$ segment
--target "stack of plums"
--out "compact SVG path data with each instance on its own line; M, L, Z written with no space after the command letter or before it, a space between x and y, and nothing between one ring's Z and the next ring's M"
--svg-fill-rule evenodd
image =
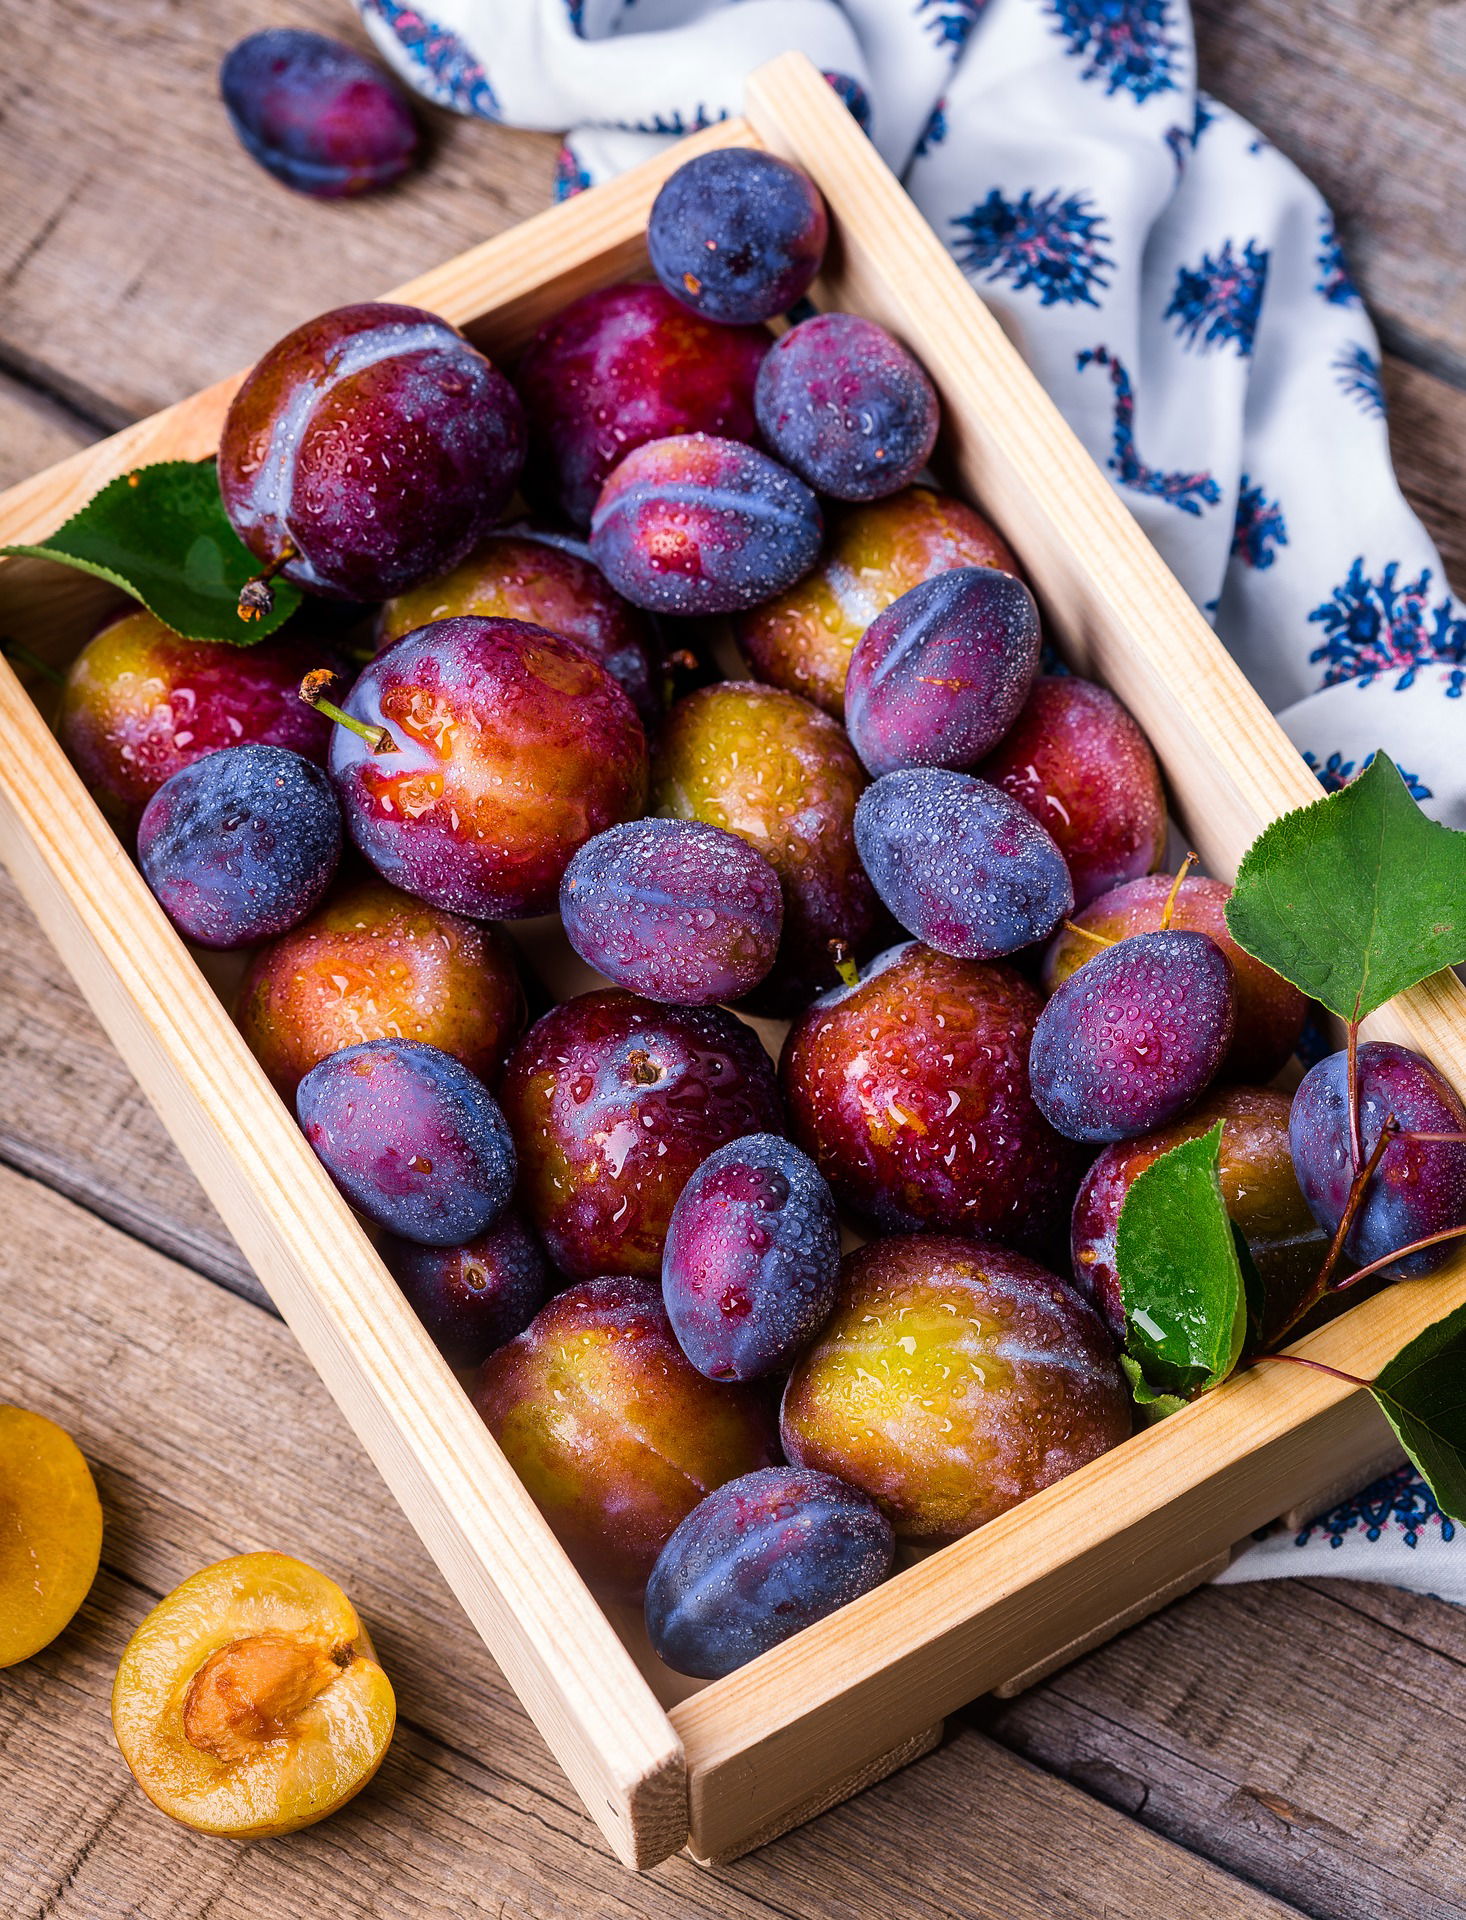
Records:
M1040 614L1016 559L988 521L927 478L940 407L923 368L878 325L831 311L771 331L814 283L826 240L826 210L802 174L759 152L705 154L670 177L649 225L653 281L593 291L544 324L509 379L445 322L412 308L359 304L317 318L268 352L234 400L218 456L224 504L263 572L306 589L306 610L260 646L191 645L136 611L105 628L75 662L60 721L65 744L179 931L209 948L252 948L237 1002L241 1030L447 1359L564 1544L600 1592L644 1603L653 1646L681 1672L721 1675L886 1578L897 1550L954 1541L1126 1438L1131 1429L1113 1241L1127 1184L1164 1149L1222 1121L1223 1188L1284 1324L1341 1210L1346 1126L1338 1067L1325 1061L1294 1105L1267 1085L1295 1048L1304 1002L1228 940L1218 881L1163 873L1167 814L1154 754L1131 717L1104 688L1041 665ZM1356 1259L1437 1209L1466 1192L1460 1145L1392 1143L1400 1171L1350 1240ZM517 947L500 926L552 914L601 983L527 1021ZM1367 1047L1366 1135L1389 1111L1459 1133L1466 1113L1422 1061ZM756 1027L729 1007L790 1021L777 1070ZM695 688L667 707L672 657L696 659ZM710 661L733 639L754 678L717 678ZM842 1260L841 1221L869 1237Z

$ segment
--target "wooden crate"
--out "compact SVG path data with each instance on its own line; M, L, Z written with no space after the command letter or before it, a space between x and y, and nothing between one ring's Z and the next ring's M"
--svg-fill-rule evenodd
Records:
M0 663L0 848L20 887L621 1860L643 1868L686 1845L699 1859L729 1858L926 1750L948 1712L1114 1630L1284 1509L1304 1509L1378 1458L1383 1425L1368 1395L1305 1369L1260 1366L726 1679L698 1688L659 1673L634 1628L594 1603L239 1038L229 1016L81 785L20 679ZM645 219L657 186L685 156L722 145L762 145L803 165L828 200L835 238L822 289L827 302L873 316L906 341L927 366L943 397L947 470L998 523L1034 578L1049 624L1074 666L1110 684L1156 744L1184 829L1211 871L1227 876L1267 820L1318 795L1313 778L881 161L811 66L789 55L750 81L746 119L729 122L395 291L461 325L490 352L508 356L566 300L643 268ZM30 541L54 528L108 479L144 461L210 454L237 380L226 380L0 496L0 539ZM1299 1350L1366 1376L1427 1322L1466 1299L1466 1259L1430 1280L1390 1287L1299 1344ZM22 559L0 563L0 629L54 662L68 659L91 629L109 591L83 576ZM1466 1092L1466 996L1446 975L1393 1002L1371 1029L1419 1047Z

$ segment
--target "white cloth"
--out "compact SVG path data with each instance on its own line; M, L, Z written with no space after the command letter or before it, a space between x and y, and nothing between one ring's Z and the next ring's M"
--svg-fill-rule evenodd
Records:
M1348 275L1325 201L1297 169L1237 115L1198 90L1187 0L429 0L428 12L395 0L354 0L377 46L410 83L439 104L513 125L570 131L561 160L562 195L616 173L674 137L740 110L744 76L778 52L799 47L824 71L1025 354L1088 448L1327 786L1338 786L1384 743L1428 812L1466 828L1466 610L1451 599L1434 546L1401 495L1390 464L1376 336ZM1286 1572L1348 1572L1466 1598L1466 1565L1423 1487L1406 1479L1339 1512L1374 1515L1254 1547L1230 1570L1232 1579Z

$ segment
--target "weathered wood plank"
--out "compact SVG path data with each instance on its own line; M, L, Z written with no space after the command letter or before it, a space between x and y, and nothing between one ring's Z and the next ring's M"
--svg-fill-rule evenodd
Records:
M99 431L87 425L60 404L0 372L0 491L63 459L99 437Z
M226 48L250 31L280 23L280 9L264 0L239 0L230 7L179 5L163 0L70 0L9 11L0 71L0 359L19 375L31 372L116 427L249 362L291 325L313 312L393 286L539 209L548 201L556 141L422 109L431 140L431 161L410 180L386 195L347 202L312 202L266 177L239 147L217 95L217 69ZM289 22L365 43L360 27L341 0L297 0Z
M0 1911L86 1920L190 1920L311 1912L323 1916L630 1916L855 1915L868 1912L873 1861L902 1860L902 1914L925 1920L999 1912L1008 1920L1090 1920L1099 1886L1114 1920L1147 1920L1163 1908L1230 1920L1282 1920L1290 1910L966 1730L944 1752L809 1828L728 1869L705 1873L678 1861L639 1881L614 1868L503 1682L283 1326L8 1171L0 1187L7 1232L0 1264L0 1301L9 1337L0 1357L0 1394L46 1410L73 1430L96 1467L107 1518L103 1575L79 1621L46 1654L9 1674L0 1701ZM106 1696L123 1638L157 1594L210 1558L264 1544L305 1555L339 1576L359 1603L397 1688L404 1725L382 1774L349 1811L307 1834L248 1848L203 1840L165 1822L131 1786L107 1731Z
M1352 268L1391 348L1466 385L1466 232L1459 217L1466 181L1462 99L1466 97L1466 12L1451 0L1309 0L1193 0L1201 83L1247 116L1314 179L1334 206Z
M1001 1741L1178 1841L1328 1920L1458 1920L1466 1910L1466 1806L1457 1787L1466 1763L1466 1614L1441 1602L1323 1579L1204 1590L1015 1702L975 1709L973 1719Z

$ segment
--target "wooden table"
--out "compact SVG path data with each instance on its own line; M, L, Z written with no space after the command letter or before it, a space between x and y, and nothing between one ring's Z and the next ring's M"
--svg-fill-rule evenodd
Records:
M46 1411L74 1432L96 1467L108 1523L101 1578L76 1624L45 1654L0 1679L0 1915L5 1920L291 1920L373 1915L503 1920L891 1915L930 1920L1256 1920L1297 1913L1352 1920L1438 1920L1466 1914L1466 1612L1380 1588L1331 1582L1201 1591L1012 1703L982 1703L952 1723L941 1753L732 1868L707 1874L679 1861L637 1880L613 1866L528 1722L36 929L0 875L0 1396ZM555 141L435 117L432 165L397 195L355 206L316 206L272 186L235 146L215 97L215 69L227 44L282 12L256 0L48 0L7 14L0 61L0 485L248 361L303 315L386 287L539 208L549 196ZM1466 314L1466 8L1455 0L1198 0L1203 79L1305 165L1335 201L1354 266L1381 326L1399 472L1461 582L1466 579ZM300 1554L340 1577L367 1616L400 1695L399 1734L377 1781L344 1813L306 1834L250 1847L205 1840L165 1821L135 1789L111 1742L106 1701L119 1648L152 1601L212 1558L265 1545ZM296 0L291 21L351 32L342 0Z

